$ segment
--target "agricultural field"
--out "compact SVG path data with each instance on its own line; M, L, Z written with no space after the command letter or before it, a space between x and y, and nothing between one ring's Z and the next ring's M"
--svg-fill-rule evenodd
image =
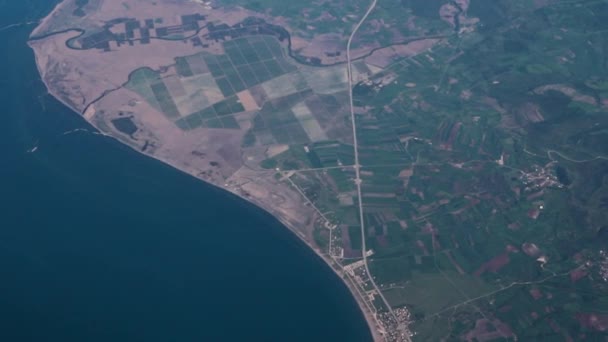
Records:
M412 312L419 340L516 338L526 340L596 340L605 330L603 323L591 323L592 316L604 323L608 303L601 298L608 287L605 279L606 261L602 243L607 228L606 203L608 96L604 83L608 73L606 61L608 3L601 1L579 1L524 8L504 0L484 6L472 1L470 15L477 14L483 24L477 32L451 37L429 51L399 61L354 89L356 105L366 112L358 117L359 152L362 166L363 194L367 245L375 251L369 266L393 307L405 306Z
M290 33L294 55L303 60L317 64L329 65L340 62L344 62L346 42L353 26L359 20L359 14L365 13L370 2L366 0L347 1L343 0L325 0L303 1L295 3L277 0L259 0L255 1L235 0L220 0L218 4L241 7L269 18L279 17ZM440 7L448 2L433 0L430 11L420 11L418 1L397 0L379 1L369 20L369 24L362 27L353 43L353 50L356 55L364 55L374 49L380 49L395 45L400 45L412 40L425 37L444 37L469 24L464 18L457 26L451 20L438 20ZM428 6L426 1L423 6ZM458 10L460 14L464 10Z
M607 68L605 56L608 4L602 1L546 4L500 1L485 5L471 1L468 14L478 16L478 30L448 37L428 51L394 61L386 68L361 81L354 88L367 248L375 253L369 258L370 270L393 308L408 308L418 340L511 338L566 340L593 340L604 333L604 323L592 323L593 316L603 322L608 305L601 297L605 290L608 260L601 246L606 236L606 193L608 105ZM317 98L324 90L301 78L290 78L292 86L264 84L265 91L279 90L290 111L284 112L274 107L260 109L265 123L253 124L264 142L299 146L269 158L264 165L270 169L276 168L337 226L330 244L328 235L317 234L318 241L346 260L361 258L361 239L356 212L352 147L347 135L318 134L316 125L304 125L300 119L310 115L298 98L314 87ZM261 133L269 126L289 127L299 120L301 129L286 135Z
M363 295L359 299L391 341L401 341L402 326L408 326L418 341L455 340L588 341L603 340L608 327L608 250L608 19L608 0L391 0L379 1L352 41L352 89L346 65L346 41L372 1L317 0L294 2L274 0L218 0L207 3L163 1L162 10L145 1L127 1L135 19L113 18L116 2L92 1L78 9L73 1L57 10L57 17L82 28L82 35L40 38L31 44L39 51L61 50L68 57L46 60L44 80L55 87L55 93L103 131L117 137L133 147L250 200L277 216L349 278ZM64 28L58 20L41 27L39 35ZM112 11L87 14L103 4Z
M254 114L252 137L262 145L283 144L304 144L340 138L348 131L343 123L336 120L335 111L345 111L342 104L347 88L346 69L342 66L320 68L307 66L299 66L289 59L276 38L269 36L252 36L222 42L223 54L213 54L205 52L177 58L170 70L154 71L146 67L135 71L130 76L126 88L137 93L183 130L192 130L199 127L239 129L239 114L244 113ZM364 62L360 60L357 77L372 74Z

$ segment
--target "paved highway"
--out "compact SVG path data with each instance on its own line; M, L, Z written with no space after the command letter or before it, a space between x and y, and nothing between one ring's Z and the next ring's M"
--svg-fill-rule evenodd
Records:
M361 166L359 161L357 135L353 96L353 82L351 57L350 53L352 41L360 27L365 21L376 6L378 0L373 0L370 6L365 14L357 24L353 30L348 40L346 49L347 65L347 71L349 91L350 110L353 134L354 156L355 161L354 166L356 177L355 181L357 189L360 223L362 242L362 251L365 268L371 283L395 320L397 320L390 305L376 284L369 270L366 253L366 246L365 227L363 207L361 185L362 181L360 177L360 170Z

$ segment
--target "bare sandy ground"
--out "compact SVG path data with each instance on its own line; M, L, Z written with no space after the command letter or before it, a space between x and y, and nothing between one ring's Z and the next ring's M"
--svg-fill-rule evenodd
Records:
M242 149L241 144L244 135L249 127L252 112L259 109L259 105L249 90L239 93L238 97L247 112L237 116L241 129L213 129L200 127L190 131L183 131L139 95L123 87L132 72L143 67L165 71L167 78L176 72L170 66L175 63L174 58L198 53L202 49L180 41L164 41L156 40L147 45L121 46L113 45L110 52L69 49L65 42L81 33L74 31L68 31L28 42L35 53L37 66L43 81L51 94L77 113L104 134L118 140L139 152L161 161L179 170L230 192L257 205L275 216L322 258L346 283L356 299L377 341L383 340L379 334L376 319L355 287L344 275L340 265L315 245L312 234L318 215L306 202L296 190L274 178L274 172L257 168L252 161L262 161L265 157L266 149ZM117 17L130 17L141 19L162 17L165 25L178 24L180 15L199 12L232 25L253 14L243 10L231 9L218 11L206 10L197 4L168 1L162 2L162 6L150 6L150 0L126 0L129 10L119 1L103 1L100 8L85 18L96 25ZM67 9L68 0L58 5L52 13L44 19L34 31L34 35L46 32L56 26L56 22ZM118 131L110 122L126 115L139 127L135 134L128 136Z
M239 100L245 109L247 111L251 111L260 109L260 108L253 97L249 90L248 89L237 93Z
M193 54L200 51L191 45L172 41L156 41L152 44L120 48L114 46L113 51L105 53L95 49L87 50L76 50L68 48L65 43L69 39L80 34L73 31L54 35L42 40L34 40L29 43L36 53L37 62L43 78L56 92L63 94L64 100L71 102L80 112L88 104L100 96L107 90L119 87L128 81L130 73L138 68L147 67L157 71L164 66L173 65L175 57Z

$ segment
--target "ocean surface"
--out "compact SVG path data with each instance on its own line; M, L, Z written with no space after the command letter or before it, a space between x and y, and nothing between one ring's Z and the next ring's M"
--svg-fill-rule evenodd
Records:
M0 0L0 152L0 341L280 341L371 341L370 335L362 314L345 286L317 256L270 215L236 197L198 181L152 159L141 155L108 138L90 133L94 130L74 113L47 94L35 67L33 53L25 43L34 25L6 26L40 19L52 9L57 1L39 0ZM79 128L90 130L63 134ZM37 145L36 153L26 152Z

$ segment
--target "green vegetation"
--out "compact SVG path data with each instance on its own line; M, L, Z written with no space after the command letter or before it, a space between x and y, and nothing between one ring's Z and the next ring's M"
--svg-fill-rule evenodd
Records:
M392 307L405 307L413 313L418 340L472 340L484 332L476 323L491 316L488 329L526 340L536 340L556 334L578 340L582 335L594 337L602 332L580 318L608 311L606 275L608 257L603 250L608 234L608 66L605 62L608 49L608 2L595 0L555 1L508 0L472 1L468 9L456 8L454 22L438 17L449 1L400 1L380 3L355 41L355 46L383 46L408 37L431 35L444 38L432 48L405 58L390 57L390 66L372 75L374 66L361 59L355 66L359 81L353 89L355 106L366 246L374 254L368 258L370 270ZM128 85L185 131L200 127L228 129L248 128L241 145L256 154L262 169L280 169L274 177L303 194L342 233L331 245L358 259L362 244L354 177L354 152L344 64L322 68L294 64L274 37L252 36L223 42L225 55L200 54L176 59L174 67L180 82L145 68L134 72ZM283 15L299 37L318 38L321 33L335 33L334 42L324 42L328 47L341 45L357 18L350 13L360 13L369 2L324 1L317 6L273 0L230 1L253 10ZM312 236L324 249L330 245L327 231L317 226ZM555 326L568 328L556 333Z
M223 43L226 54L222 55L207 55L203 57L209 70L214 77L224 96L227 97L248 88L282 75L293 70L288 67L283 67L280 65L291 65L283 61L284 57L282 49L274 37L264 36L252 36L254 37L241 38L228 41Z
M145 68L133 72L126 87L144 97L146 101L173 121L181 130L191 130L200 127L235 129L241 129L238 121L229 115L237 114L246 111L235 94L296 70L295 66L286 61L282 48L274 37L266 36L253 36L223 42L226 54L214 55L205 52L183 57L176 58L174 67L178 78L165 78L158 72ZM290 131L274 128L279 141L296 142L306 141L306 134L295 119L291 131L297 132L294 139L290 139ZM263 90L258 90L254 95L264 97ZM212 102L221 95L223 100ZM284 115L289 116L287 108Z
M599 266L581 273L579 281L570 274L587 260L604 260L594 243L599 227L606 227L606 180L608 149L608 118L606 88L607 64L594 62L604 59L608 40L603 33L608 27L608 4L601 1L561 2L538 8L520 6L522 2L495 1L487 4L472 2L471 14L479 15L484 28L475 33L453 37L431 51L397 62L366 84L358 84L354 90L356 104L367 108L368 115L358 117L358 130L363 177L363 199L367 229L367 245L375 251L370 268L392 305L409 307L418 321L419 340L449 339L473 332L480 312L492 315L511 329L516 336L533 340L553 329L547 319L576 331L595 332L593 328L581 327L576 315L608 310L608 305L599 299L608 287L599 277ZM414 14L431 17L439 3L411 4ZM529 285L514 286L502 292L494 290L520 282L538 282L543 299L535 300ZM441 311L480 296L470 305ZM541 316L540 322L530 318L531 312ZM540 256L549 261L541 268Z
M301 1L296 3L277 0L258 0L254 1L240 0L226 0L222 2L227 5L239 5L249 10L273 16L280 16L289 24L290 34L309 39L327 36L331 53L341 50L352 28L358 19L358 14L364 13L371 2L364 0L334 0L309 2ZM378 2L375 10L370 17L370 21L382 22L384 25L368 25L361 27L359 35L354 43L355 47L374 44L386 45L393 44L404 37L419 36L434 34L449 34L453 29L446 23L439 20L439 8L446 1L436 0L424 2L404 0L405 1L392 1ZM403 23L415 20L415 25L403 25Z

